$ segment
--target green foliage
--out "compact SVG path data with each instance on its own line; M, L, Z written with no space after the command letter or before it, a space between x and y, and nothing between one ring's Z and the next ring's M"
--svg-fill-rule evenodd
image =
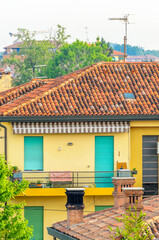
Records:
M60 45L63 45L66 41L67 39L71 37L70 35L66 35L66 28L65 28L58 24L57 27L58 29L55 35L55 37L53 37L53 40L55 41L55 45L57 49Z
M0 155L0 240L29 240L32 235L32 230L31 228L27 226L27 221L23 219L21 212L23 210L21 210L24 205L23 203L19 204L16 204L12 202L16 195L19 195L20 193L25 191L28 186L28 182L24 180L20 181L22 182L16 181L14 182L10 181L10 176L12 176L13 168L8 164L6 164L4 156Z
M115 229L115 233L114 235L114 230L110 227L109 227L112 232L113 231L113 232L113 236L109 236L112 237L110 238L115 240L118 236L120 238L118 239L133 240L151 240L155 238L149 230L149 228L148 224L143 221L146 215L147 214L143 214L142 211L139 214L135 208L135 212L131 212L131 210L130 208L127 212L127 214L123 214L123 217L121 218L117 218L118 221L122 223L123 223L124 226L121 228L117 227L116 231Z
M49 62L47 69L47 76L50 78L54 78L62 76L90 65L101 61L111 61L112 59L113 58L109 57L111 48L109 50L108 45L105 41L101 41L100 42L99 37L96 42L91 44L77 40L74 42L70 44L67 43L61 46L55 53L53 57Z
M17 36L22 43L22 45L20 45L20 49L19 52L13 52L11 55L9 59L4 60L4 64L8 64L9 66L13 65L15 69L15 76L12 82L13 84L11 85L16 86L22 84L29 81L34 77L40 76L40 68L37 67L37 65L46 65L53 54L53 50L55 46L53 44L50 40L36 41L35 38L35 33L30 33L29 30L19 28Z
M136 46L132 46L128 44L127 47L127 54L131 56L140 55L153 55L157 57L159 57L159 50L145 50L141 47ZM119 51L125 52L124 51L124 44L117 44L111 43L111 44L114 49L114 50Z
M47 65L49 61L53 56L56 48L56 49L60 46L65 43L65 42L70 36L71 35L66 35L66 29L60 25L57 25L58 29L56 33L54 39L53 37L54 42L48 39L40 41L35 40L35 33L37 32L31 33L30 34L29 30L20 28L18 29L18 33L14 36L17 36L20 42L21 40L22 44L21 46L20 44L20 48L19 52L13 52L10 57L10 58L4 60L3 63L8 65L11 66L13 65L15 70L15 77L13 78L12 85L15 86L29 82L32 78L46 76L46 73L44 65Z

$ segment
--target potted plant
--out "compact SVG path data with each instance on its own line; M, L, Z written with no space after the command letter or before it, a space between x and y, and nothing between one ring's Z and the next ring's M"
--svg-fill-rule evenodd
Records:
M19 172L18 171L18 166L13 166L13 173Z
M12 167L13 171L13 175L11 176L13 176L13 180L16 179L21 179L18 181L22 181L22 173L19 169L18 166L14 166Z
M137 172L136 168L133 168L132 170L132 174L137 174Z
M52 186L52 182L51 181L47 181L46 186L46 188L51 188Z
M38 187L42 187L42 181L41 180L37 180L36 186Z

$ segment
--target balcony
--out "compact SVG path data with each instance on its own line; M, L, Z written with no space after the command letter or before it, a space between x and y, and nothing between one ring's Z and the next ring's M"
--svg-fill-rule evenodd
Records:
M22 171L24 172L13 173L12 181L16 180L20 181L23 179L27 180L29 183L29 188L70 188L74 187L93 188L113 188L112 179L112 177L122 176L132 176L132 172L129 170L124 170L122 174L118 171Z

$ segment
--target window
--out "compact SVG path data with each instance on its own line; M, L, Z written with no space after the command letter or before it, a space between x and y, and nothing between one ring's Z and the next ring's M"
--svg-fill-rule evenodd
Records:
M33 226L33 235L30 240L43 240L43 207L39 206L27 206L29 207L24 207L24 217L28 220L28 224L29 226Z
M112 208L114 206L112 205L106 205L104 206L95 206L95 212L98 211L104 210L105 209Z
M123 94L125 99L135 99L135 97L133 93L125 93Z
M43 170L43 137L24 137L24 170Z

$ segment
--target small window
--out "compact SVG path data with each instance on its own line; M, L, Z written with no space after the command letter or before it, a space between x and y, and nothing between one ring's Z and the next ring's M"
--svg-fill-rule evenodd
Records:
M125 93L123 94L125 99L135 99L135 97L133 93Z
M95 212L97 211L106 210L104 209L112 208L114 206L112 205L106 205L104 206L95 206Z

